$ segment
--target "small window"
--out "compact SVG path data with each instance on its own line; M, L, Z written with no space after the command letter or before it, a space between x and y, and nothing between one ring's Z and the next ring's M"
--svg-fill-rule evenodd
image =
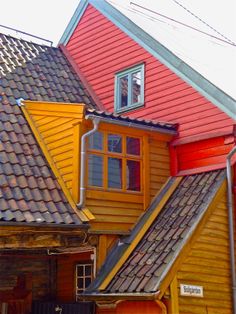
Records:
M79 294L80 294L89 286L92 281L93 277L93 264L88 262L88 263L81 264L77 264L76 267L76 301L78 298Z
M116 74L115 81L115 108L116 112L120 112L136 108L144 104L144 65L141 65L134 67Z

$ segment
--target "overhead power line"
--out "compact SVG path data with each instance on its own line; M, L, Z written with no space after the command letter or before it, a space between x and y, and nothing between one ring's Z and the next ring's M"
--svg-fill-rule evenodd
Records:
M218 31L202 19L187 8L179 2L176 0L171 0L175 3L181 7L187 12L193 16L202 23L212 30L226 40L231 43L235 45L236 45L235 42L234 42L223 34Z
M155 11L130 1L130 4L140 8L156 15L161 16L161 17L186 27L210 37L218 40L227 44L234 46L236 46L236 43L233 42L228 40L223 39L213 35L194 27L179 21L175 19L169 17L163 14L159 13ZM136 11L143 14L144 16L145 14L145 13L141 11ZM153 19L155 19L154 17Z

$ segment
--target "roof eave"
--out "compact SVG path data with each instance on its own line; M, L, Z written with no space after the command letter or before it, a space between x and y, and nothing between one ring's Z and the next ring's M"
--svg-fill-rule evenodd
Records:
M20 227L25 227L50 228L61 228L66 229L64 228L73 229L83 229L81 230L89 229L90 225L88 223L80 224L64 224L46 223L29 222L25 222L7 221L0 221L0 225L1 227L5 226L5 227L9 226Z
M154 292L150 292L148 293L144 292L136 293L99 293L101 292L93 293L85 293L80 296L78 297L82 299L97 301L102 300L118 300L129 300L129 301L133 300L137 300L141 301L142 300L157 300L160 293L159 289L158 291Z

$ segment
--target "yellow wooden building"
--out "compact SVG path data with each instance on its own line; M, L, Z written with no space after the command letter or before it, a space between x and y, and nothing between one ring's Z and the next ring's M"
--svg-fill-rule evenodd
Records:
M129 118L85 108L83 104L50 103L23 101L22 109L59 183L71 205L82 221L90 224L89 235L95 239L92 245L96 279L89 285L92 279L77 293L77 298L96 301L98 313L166 313L171 314L232 313L232 292L228 228L228 212L225 169L179 177L171 177L169 144L177 133L177 126L166 123L159 123ZM75 254L68 262L58 261L58 296L63 300L70 300L73 296L75 287L68 277L73 277L73 269L76 258ZM67 295L63 291L63 277L68 282Z

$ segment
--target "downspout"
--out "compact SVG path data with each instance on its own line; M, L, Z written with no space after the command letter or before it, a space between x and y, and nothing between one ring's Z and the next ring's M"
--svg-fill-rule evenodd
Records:
M234 236L234 216L233 203L232 182L231 163L231 159L236 152L236 147L234 147L227 156L227 181L228 189L227 193L228 199L228 214L229 226L230 254L231 274L232 285L233 301L233 313L236 314L236 284L235 263L235 257Z
M99 117L95 117L92 119L94 128L83 135L81 138L81 144L80 163L80 200L78 204L77 205L78 208L82 209L84 205L85 193L85 172L86 152L86 138L90 136L98 130L98 126L100 121L100 118ZM84 118L88 119L88 115Z

